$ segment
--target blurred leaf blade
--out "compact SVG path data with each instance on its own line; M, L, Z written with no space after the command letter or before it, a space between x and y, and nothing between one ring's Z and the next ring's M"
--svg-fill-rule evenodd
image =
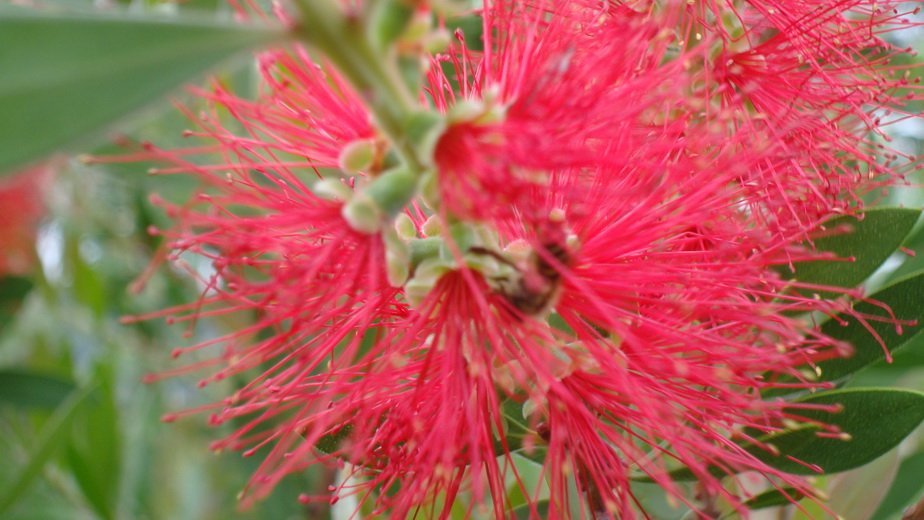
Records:
M27 409L54 409L67 399L76 387L72 382L53 376L32 371L11 369L0 371L0 403L4 403Z
M118 411L115 406L112 369L111 365L105 363L98 366L94 379L99 382L97 390L85 407L85 412L75 420L71 438L65 453L65 459L78 485L88 502L100 517L107 520L115 518L114 510L120 483L122 457L120 428L118 422Z
M36 449L31 455L27 464L22 467L0 493L0 516L16 504L40 474L45 464L53 457L57 450L65 443L70 431L70 426L85 402L92 389L88 389L73 394L57 408L40 433Z
M537 513L542 518L546 518L549 516L551 509L551 502L547 499L531 504L524 504L514 508L513 513L517 520L528 520L536 517Z
M4 276L0 278L0 332L13 320L15 315L25 298L34 286L33 282L28 278L16 276Z
M887 520L915 501L919 499L924 488L924 481L920 477L924 472L924 449L904 459L899 466L898 472L890 489L871 518L871 520Z
M84 15L40 12L0 6L0 72L0 105L5 115L0 121L0 172L4 172L79 141L132 111L140 108L227 58L247 49L281 41L285 33L280 30L171 19L155 19L124 15Z

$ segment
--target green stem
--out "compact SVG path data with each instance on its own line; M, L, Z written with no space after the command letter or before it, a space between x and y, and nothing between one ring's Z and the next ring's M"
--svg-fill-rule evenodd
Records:
M414 111L415 104L413 96L406 89L394 61L375 51L368 41L365 30L359 18L345 15L335 0L293 0L301 15L301 23L297 33L302 39L320 50L352 84L367 102L379 128L393 144L407 166L417 174L423 171L423 162L414 144L408 141L405 130L406 122Z

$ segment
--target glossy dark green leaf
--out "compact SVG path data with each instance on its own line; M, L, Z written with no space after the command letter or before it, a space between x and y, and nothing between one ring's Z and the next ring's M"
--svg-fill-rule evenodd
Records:
M532 520L548 518L550 507L550 500L541 500L532 505L528 504L523 504L513 509L513 511L517 520Z
M908 457L902 461L891 487L870 520L887 520L893 518L906 507L919 500L924 489L924 449Z
M909 344L924 333L924 272L898 281L869 296L869 300L880 303L860 302L854 306L854 311L862 316L867 316L865 325L857 318L841 315L839 319L826 322L821 328L823 333L833 338L849 342L855 349L851 357L828 360L817 364L821 370L821 381L834 381L856 372L876 362L886 358L883 343L889 352L893 352ZM917 325L904 325L898 327L892 323L889 312L881 306L885 304L891 310L896 319L907 323L916 321ZM882 343L868 330L867 325L880 337ZM871 320L870 316L880 317L883 321Z
M820 428L808 425L759 438L762 443L771 444L779 450L779 456L753 445L745 449L767 464L788 473L806 475L819 474L813 467L817 467L825 473L841 472L864 465L890 450L922 423L924 419L924 394L914 391L898 389L850 389L824 392L801 399L795 402L826 405L841 404L842 410L835 413L822 410L791 409L791 413L806 419L838 427L849 439L818 435Z
M54 376L23 370L9 370L0 370L0 404L8 404L23 408L53 409L60 405L76 388L74 383Z
M502 455L508 450L512 452L516 451L527 458L541 463L544 459L544 449L533 449L528 452L523 448L523 438L532 432L528 425L528 421L523 416L523 404L512 398L508 398L501 403L501 412L503 416L503 422L506 428L503 440L507 442L505 450L505 444L497 435L494 442L494 450L496 455Z
M323 453L333 453L339 449L341 443L347 438L348 438L353 429L352 424L346 424L335 432L322 436L314 446Z
M0 6L0 96L0 173L82 140L131 111L136 110L229 57L246 49L280 40L284 33L276 30L173 19L154 19L123 15L66 14L59 11L45 12Z
M786 487L781 489L772 489L759 494L746 501L744 505L752 510L789 505L793 503L797 502L805 496L804 494L795 488L790 487Z
M865 324L858 318L843 314L824 323L821 328L822 333L833 338L847 342L853 346L854 351L851 356L823 361L817 364L819 370L818 381L838 381L886 358L886 349L891 353L913 343L919 338L924 338L924 289L924 272L898 281L868 296L868 302L859 302L852 307L858 315L865 317ZM784 388L770 388L761 393L766 399L790 393ZM897 327L889 311L893 312L896 319L907 324ZM795 378L783 377L780 382L796 382ZM869 330L875 331L875 337Z
M803 398L793 402L825 405L840 404L842 408L839 412L809 409L790 409L791 415L803 417L794 428L766 435L752 428L747 429L746 433L756 439L757 443L741 443L742 448L759 460L784 472L799 475L812 475L841 472L864 465L890 450L924 421L924 394L908 390L879 388L828 391ZM678 481L693 480L697 477L689 468L681 467L670 472L671 478ZM849 441L827 433L821 424L837 426L842 433L847 434ZM714 466L709 471L716 476L727 475L727 470ZM651 482L650 476L638 474L633 479L642 482ZM766 450L765 445L774 446L773 451Z
M860 284L885 262L902 243L920 216L920 210L904 208L874 208L866 211L861 219L851 216L838 217L826 222L825 228L835 234L814 240L815 250L831 252L833 260L819 260L808 262L796 262L791 266L777 266L777 270L783 278L816 285L852 288ZM836 297L835 293L799 288L799 292L809 295L818 292L823 298Z

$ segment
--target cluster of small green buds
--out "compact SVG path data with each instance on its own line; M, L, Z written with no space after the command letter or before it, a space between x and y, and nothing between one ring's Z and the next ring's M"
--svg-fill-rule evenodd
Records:
M366 176L356 176L357 189L354 193L341 182L325 179L316 185L315 190L318 195L344 201L343 216L354 230L371 234L377 233L388 227L403 210L408 207L420 191L434 193L433 156L436 145L446 126L444 117L434 112L421 111L413 113L407 120L405 126L406 138L414 147L422 164L414 165L402 164L378 173L375 167L380 151L375 139L360 139L347 144L341 152L338 163L343 173L352 176L365 172ZM425 202L437 203L438 198L427 196Z
M422 226L423 238L415 238L410 240L412 275L404 287L406 300L412 306L417 306L431 291L442 276L449 272L457 270L464 266L483 275L486 280L507 280L516 278L518 274L516 266L502 254L497 235L483 225L463 222L451 223L445 233L436 216L432 217Z
M356 192L344 206L342 212L343 216L353 229L365 233L373 234L378 232L412 201L417 192L417 175L407 167L399 166L371 179L368 183Z
M346 175L354 175L361 172L369 172L374 165L377 151L375 140L371 139L360 139L348 143L341 151L338 158L339 167Z

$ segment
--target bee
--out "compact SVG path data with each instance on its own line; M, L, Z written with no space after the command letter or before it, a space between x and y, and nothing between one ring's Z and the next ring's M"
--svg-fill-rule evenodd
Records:
M560 266L570 266L571 254L565 243L550 241L540 245L541 252L534 249L518 262L514 262L492 250L480 247L470 248L472 253L490 256L515 269L515 274L494 278L496 291L501 295L516 309L528 316L542 316L549 312L556 302L560 294L561 280ZM550 259L554 259L554 265Z

